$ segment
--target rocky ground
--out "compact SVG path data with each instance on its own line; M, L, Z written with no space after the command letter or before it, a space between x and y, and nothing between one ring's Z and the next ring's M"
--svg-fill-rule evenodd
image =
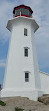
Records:
M21 97L14 97L10 98L2 98L1 100L5 102L6 104L6 106L0 106L0 111L15 111L15 107L18 107L24 109L24 111L49 111L49 103L48 105L44 105L46 104L40 102L36 102L32 100L27 99L29 98Z

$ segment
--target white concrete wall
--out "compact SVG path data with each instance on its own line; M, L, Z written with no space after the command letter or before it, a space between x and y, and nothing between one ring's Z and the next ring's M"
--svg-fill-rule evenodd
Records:
M35 42L35 38L33 36L32 38L32 43L33 55L33 60L34 68L34 72L35 84L35 88L39 89L40 91L41 87L40 78L38 65L37 55ZM33 34L32 31L33 32L31 28L31 34L34 35Z
M4 83L5 86L3 87L8 88L10 88L23 89L21 88L25 89L26 87L26 89L34 87L33 88L35 87L34 80L34 69L33 62L32 51L31 36L31 23L30 23L26 21L20 21L22 22L17 21L16 25L13 26L11 39L10 44L8 56L7 66L6 70L5 79L5 85ZM30 72L29 75L29 82L27 83L25 83L25 72L23 71L29 71ZM28 57L24 57L24 47L29 47L29 53ZM24 36L24 28L27 28L28 32L28 36Z
M49 74L47 74L43 72L39 72L40 76L41 86L41 90L44 92L42 93L49 94Z

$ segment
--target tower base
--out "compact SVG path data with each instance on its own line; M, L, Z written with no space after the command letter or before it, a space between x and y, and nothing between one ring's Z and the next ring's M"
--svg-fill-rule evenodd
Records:
M36 89L32 90L20 90L8 89L2 89L1 93L1 97L15 97L16 96L27 97L31 100L37 101L39 99L37 98L43 95L43 91L37 90Z

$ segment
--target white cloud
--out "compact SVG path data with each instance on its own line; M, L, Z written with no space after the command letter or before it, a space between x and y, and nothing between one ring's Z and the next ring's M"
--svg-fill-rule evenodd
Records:
M10 33L6 28L7 23L8 19L9 19L13 16L12 13L14 5L15 4L10 3L12 2L5 1L1 3L0 6L0 40L4 41L4 42L8 40L10 36Z
M7 60L3 59L1 60L0 61L0 67L5 67L6 63L6 61Z

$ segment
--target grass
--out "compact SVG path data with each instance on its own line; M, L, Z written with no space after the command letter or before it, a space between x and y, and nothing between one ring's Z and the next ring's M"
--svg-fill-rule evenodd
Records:
M1 106L5 106L6 104L6 103L0 100L0 104Z
M17 107L16 106L15 111L23 111L25 109L22 109Z

